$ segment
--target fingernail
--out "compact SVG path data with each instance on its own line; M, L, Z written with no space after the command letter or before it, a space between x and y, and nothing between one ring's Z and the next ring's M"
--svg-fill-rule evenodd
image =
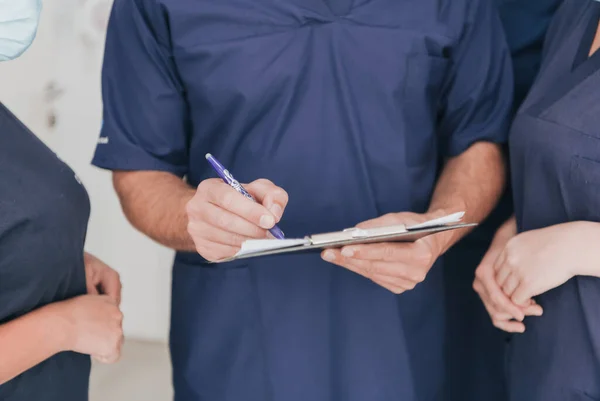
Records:
M333 252L331 251L325 251L323 254L323 259L329 262L331 262L335 260L335 256Z
M354 256L354 250L351 248L343 248L341 252L341 253L344 257L348 257L349 258Z
M281 218L283 214L283 210L281 206L275 203L269 208L269 209L271 213L275 216L276 216L277 220L281 219Z
M533 314L535 316L542 316L543 314L543 309L539 308L540 309L535 308L537 309L534 309Z
M269 229L273 227L275 224L275 220L273 216L268 215L264 215L262 216L261 216L259 224L261 228L265 229Z

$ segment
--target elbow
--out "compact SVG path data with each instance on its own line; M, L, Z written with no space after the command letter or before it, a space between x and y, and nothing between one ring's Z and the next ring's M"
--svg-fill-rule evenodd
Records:
M140 223L136 211L140 209L135 205L136 201L134 176L136 172L122 171L113 171L112 178L113 187L119 200L123 213L130 224L136 229L141 230Z

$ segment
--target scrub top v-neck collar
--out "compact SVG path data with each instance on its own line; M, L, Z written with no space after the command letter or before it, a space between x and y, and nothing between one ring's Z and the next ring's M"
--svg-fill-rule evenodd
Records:
M583 68L586 63L595 64L597 68L600 66L600 49L596 50L591 56L590 51L595 41L600 21L600 2L594 2L591 10L588 14L588 19L587 26L584 32L583 39L580 45L573 64L572 71L575 72L578 68Z
M564 79L560 79L554 86L553 89L541 95L528 109L528 114L538 116L561 99L569 92L581 84L600 69L600 51L596 51L592 56L588 56L595 38L600 20L600 2L594 1L583 14L581 20L575 29L571 34L580 36L579 45L569 69L565 72Z

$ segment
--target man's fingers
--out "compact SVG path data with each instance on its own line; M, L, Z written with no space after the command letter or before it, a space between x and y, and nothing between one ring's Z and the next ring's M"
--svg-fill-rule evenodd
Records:
M355 227L365 229L371 228L388 226L392 225L403 224L399 220L398 216L395 214L388 214L369 220L362 222Z
M373 261L379 260L388 261L396 261L404 257L408 257L408 253L410 249L410 244L404 244L400 243L396 244L386 243L379 243L381 244L357 245L344 247L341 251L342 255L348 258Z
M351 260L344 257L339 250L335 249L327 249L321 253L321 257L326 261L348 269L360 275L370 278L370 268L367 266L371 263L363 261Z
M203 197L211 203L260 227L264 229L270 229L275 225L276 220L272 213L259 203L247 198L225 183L214 183L204 184L204 182L198 187L198 191L202 190ZM202 202L202 199L192 199L188 204L188 213L193 216L195 214L206 210L205 204L201 207L195 208L195 202Z
M196 245L196 249L198 253L211 262L215 262L224 259L228 258L236 254L239 250L239 248L229 246L215 243L209 242L205 240L200 240Z
M377 262L372 262L350 259L345 258L340 252L339 250L325 250L322 254L323 259L372 280L375 283L396 294L400 294L406 291L406 290L414 288L415 284L403 279L376 273L376 271L380 271L382 268L373 266Z
M225 231L238 234L242 236L258 239L262 239L266 237L266 230L241 217L230 211L224 209L212 204L206 204L199 216L199 218L190 218L188 223L196 223L199 221L203 221L209 225Z
M201 238L207 241L237 248L241 247L243 242L247 240L254 239L255 237L247 236L233 232L227 231L217 227L212 226L203 221L190 221L188 224L188 232L193 238L197 239ZM267 238L267 231L264 230L260 232L263 234L263 238Z
M287 192L270 181L265 179L260 179L244 186L256 199L259 202L269 210L276 218L278 222L282 216L289 199Z
M403 292L407 290L411 290L415 288L417 283L412 281L401 278L378 274L374 274L371 280L381 285L385 284L390 287L400 290Z
M370 279L378 272L372 262L354 259L347 258L343 256L339 250L335 249L329 249L322 252L322 257L324 260L337 265L345 268L358 274Z
M391 284L386 281L381 280L377 279L372 279L373 282L378 285L393 293L397 295L404 293L407 289Z
M408 226L424 222L427 218L422 215L417 214L413 213L391 213L373 219L362 222L355 227L366 229L378 227L404 224Z
M391 263L375 261L368 261L344 257L339 250L327 250L322 253L323 259L361 275L387 288L396 293L401 290L403 291L414 289L417 284L423 281L424 275L417 272L411 275L409 267L398 263Z

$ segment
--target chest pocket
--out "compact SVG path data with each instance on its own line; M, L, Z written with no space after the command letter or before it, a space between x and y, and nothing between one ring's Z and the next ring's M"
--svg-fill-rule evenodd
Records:
M405 136L407 143L406 149L412 150L406 155L408 165L414 167L434 158L437 151L437 142L434 135L440 96L450 62L446 58L423 54L412 54L407 57L406 74L402 103L402 109L405 113L404 117L408 127L420 127L419 133L411 133ZM423 137L425 133L430 133L431 138Z

